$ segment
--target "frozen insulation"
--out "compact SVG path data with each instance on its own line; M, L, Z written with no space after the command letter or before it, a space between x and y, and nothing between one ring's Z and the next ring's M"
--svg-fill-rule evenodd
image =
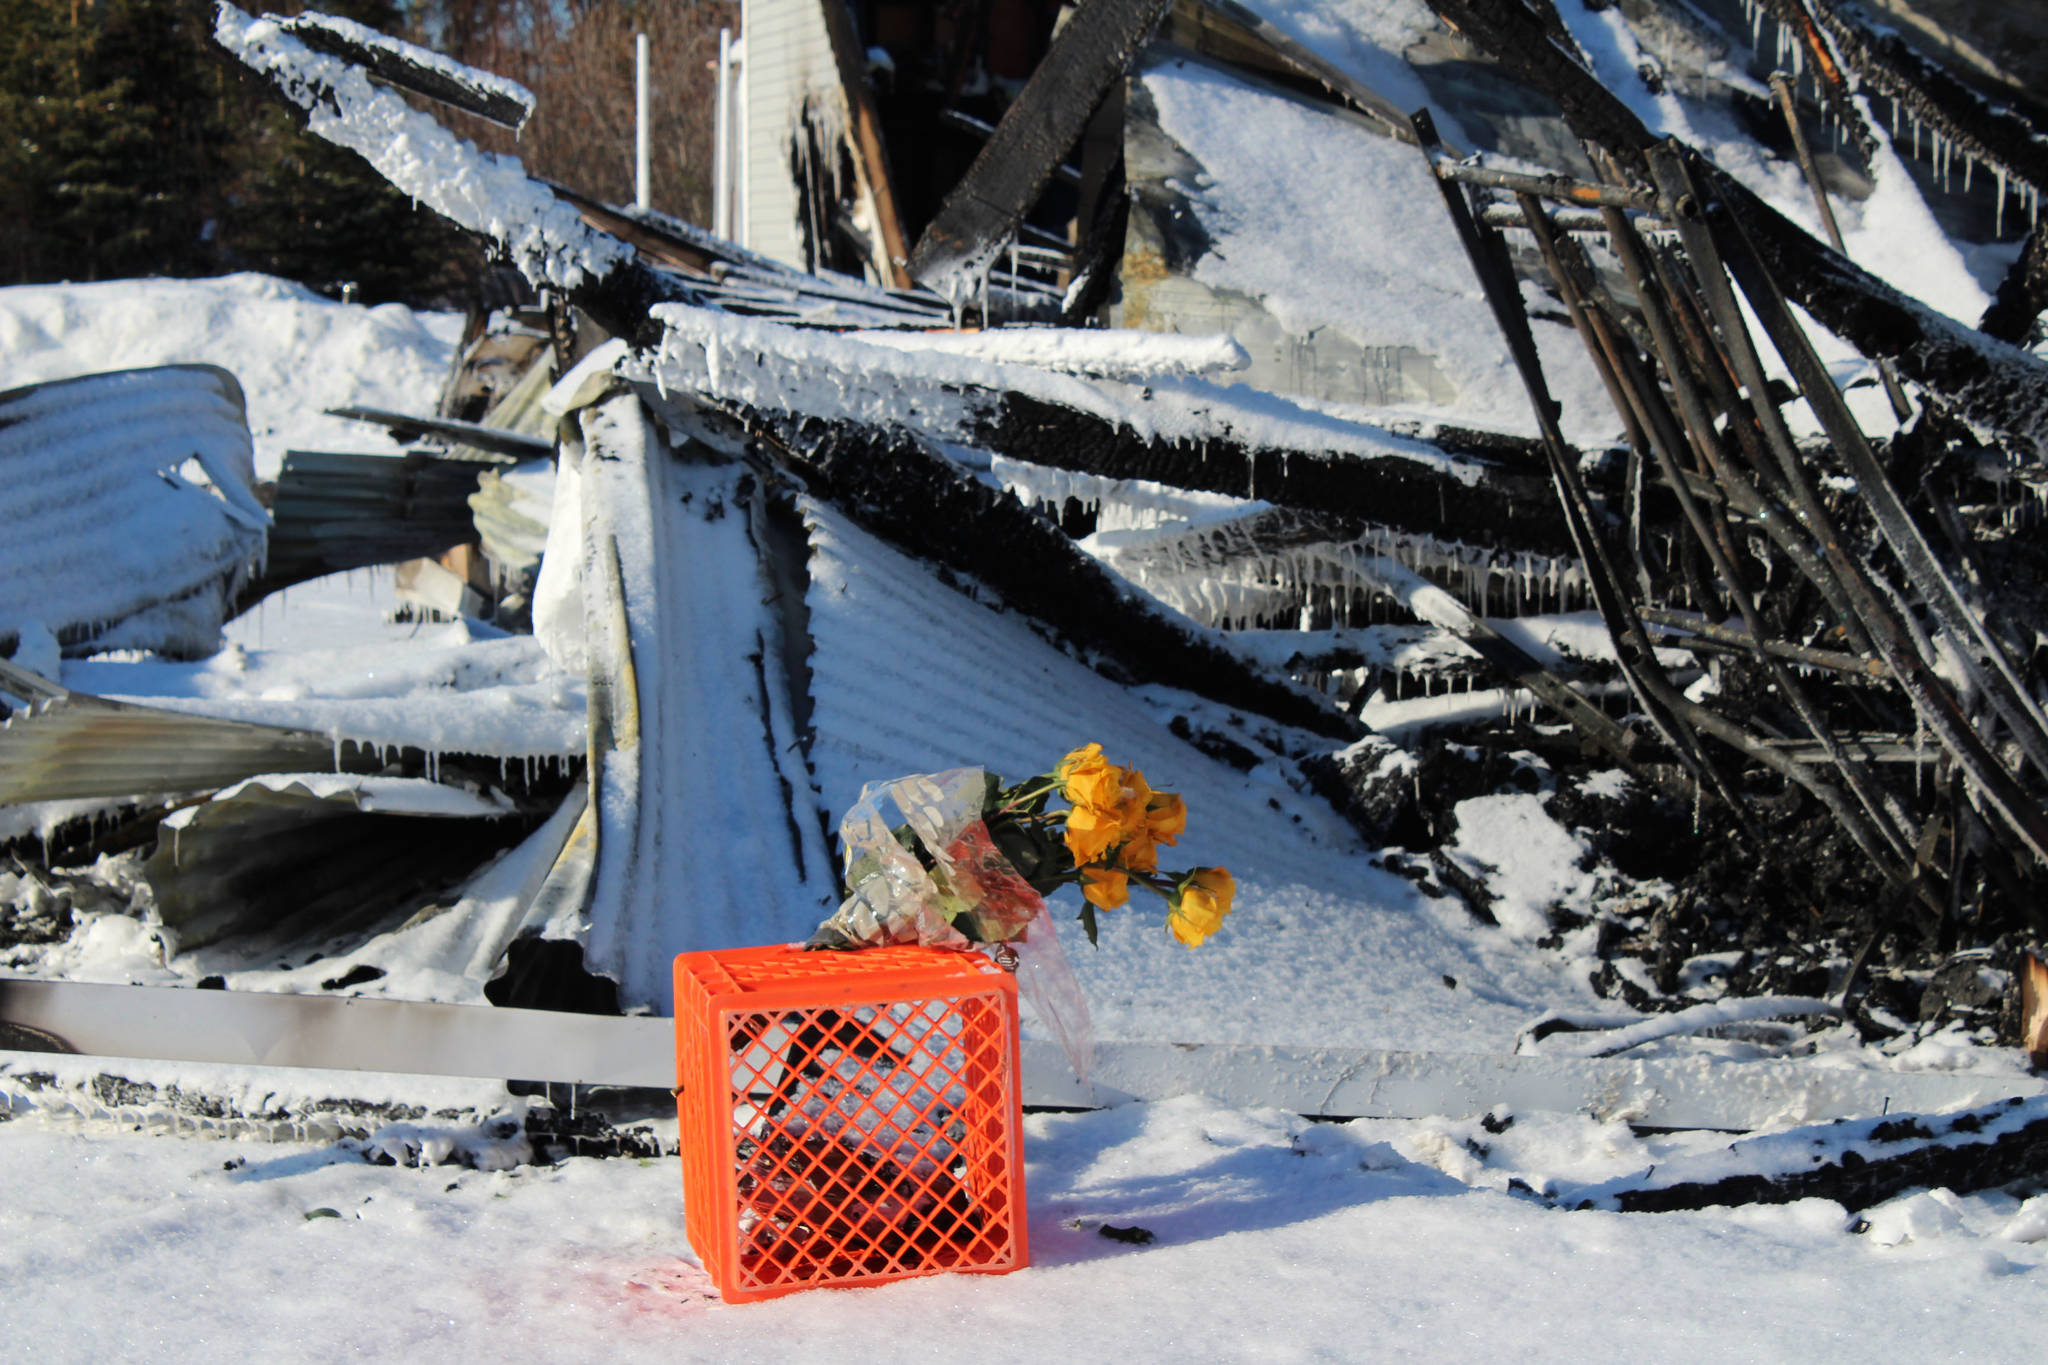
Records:
M218 648L220 626L264 555L269 516L256 496L252 448L240 385L226 370L201 364L89 375L0 393L0 480L5 480L11 533L0 540L0 653L54 639L66 656L119 649L153 650L174 657L202 657Z

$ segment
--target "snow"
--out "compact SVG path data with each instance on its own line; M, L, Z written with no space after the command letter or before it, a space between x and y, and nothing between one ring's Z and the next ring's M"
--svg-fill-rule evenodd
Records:
M1532 942L1551 931L1550 906L1561 904L1583 913L1589 904L1594 879L1580 868L1591 852L1582 840L1546 816L1539 797L1532 793L1509 793L1471 798L1455 806L1457 828L1447 856L1477 865L1468 868L1499 896L1491 908L1507 934Z
M1402 55L1442 27L1423 0L1250 0L1247 8L1402 111L1429 108L1442 136L1453 146L1471 146L1451 107L1436 102Z
M460 752L507 758L566 757L582 753L586 727L583 679L556 667L534 637L510 636L477 622L395 624L385 619L396 597L365 591L389 580L364 574L357 583L342 575L289 588L228 629L229 647L208 659L180 664L148 658L102 658L66 661L62 683L72 690L202 715L308 730L346 739L439 752ZM301 611L313 617L301 627Z
M1310 337L1329 327L1363 347L1409 347L1433 358L1457 396L1445 403L1408 403L1419 415L1448 416L1506 430L1535 432L1535 419L1484 295L1457 239L1435 180L1419 150L1295 100L1255 89L1200 61L1160 60L1143 71L1143 86L1156 105L1160 126L1201 168L1196 182L1179 184L1210 244L1192 266L1195 281L1259 299L1291 336ZM1538 319L1545 372L1566 413L1567 433L1576 442L1598 443L1618 430L1617 420L1577 337ZM1342 261L1342 270L1303 270L1307 260Z
M1139 379L1167 375L1206 375L1242 369L1249 361L1241 346L1226 336L1188 336L1158 332L1013 327L974 332L863 331L852 334L856 340L906 350L926 350L978 357L1004 363L1033 365L1068 373L1119 379Z
M363 1161L377 1141L320 1145L158 1136L31 1115L0 1125L0 1159L10 1176L0 1210L0 1341L18 1359L211 1361L261 1348L300 1361L480 1356L539 1350L556 1359L634 1362L975 1358L1000 1364L1055 1359L1578 1361L1593 1359L1775 1360L2025 1358L2048 1300L2042 1199L1914 1193L1866 1212L1867 1232L1829 1201L1657 1215L1562 1211L1508 1192L1507 1183L1589 1182L1681 1158L1713 1137L1638 1137L1623 1124L1532 1113L1496 1134L1472 1119L1327 1125L1190 1098L1093 1113L1031 1115L1025 1123L1033 1266L1008 1276L951 1276L724 1306L685 1245L676 1161L574 1159L546 1168L385 1167ZM432 1120L392 1126L384 1144L450 1142L471 1129ZM1149 1246L1106 1239L1103 1225L1151 1231Z
M449 366L463 321L457 314L422 314L395 303L369 307L337 304L296 283L254 273L199 280L150 280L21 286L0 290L0 390L105 371L182 363L214 364L235 375L244 390L258 478L275 479L286 448L398 453L399 448L381 428L325 415L326 409L351 403L387 409L430 405Z

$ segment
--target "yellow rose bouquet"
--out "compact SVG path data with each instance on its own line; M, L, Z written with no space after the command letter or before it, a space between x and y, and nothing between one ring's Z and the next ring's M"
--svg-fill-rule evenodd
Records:
M1186 803L1175 793L1152 790L1140 771L1108 763L1099 744L1089 743L1064 756L1052 771L1012 784L979 769L957 769L869 785L840 824L846 860L845 901L810 941L817 947L846 948L901 941L961 945L1019 941L1044 909L1043 898L1064 885L1077 885L1085 898L1080 918L1091 943L1097 941L1097 914L1127 905L1133 884L1159 896L1167 905L1167 929L1180 943L1196 947L1217 931L1231 907L1235 883L1224 867L1161 871L1158 849L1176 844L1187 823ZM883 807L892 801L903 818L891 821Z

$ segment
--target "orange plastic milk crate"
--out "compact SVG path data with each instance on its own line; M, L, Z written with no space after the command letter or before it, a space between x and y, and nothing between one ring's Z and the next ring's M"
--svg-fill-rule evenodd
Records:
M780 946L682 954L674 966L680 1137L688 1239L726 1301L750 1301L810 1288L864 1285L947 1271L1007 1272L1028 1265L1015 980L981 953L895 945L840 953Z

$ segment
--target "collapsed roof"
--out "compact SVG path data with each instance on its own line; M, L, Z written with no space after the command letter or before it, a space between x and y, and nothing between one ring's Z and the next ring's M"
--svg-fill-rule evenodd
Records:
M539 572L516 591L553 666L587 671L588 726L546 750L584 755L582 786L529 789L515 930L572 939L628 1005L664 1006L673 951L801 934L837 893L823 821L870 778L964 762L1030 772L1072 741L1071 715L1122 716L1135 760L1225 790L1233 768L1327 795L1376 843L1399 838L1478 915L1542 939L1552 907L1508 905L1419 805L1403 693L1456 684L1486 699L1497 752L1592 755L1759 854L1783 895L1810 905L1816 856L1837 879L1828 929L1952 948L1984 932L2037 931L2048 742L2034 669L2028 553L2001 517L2034 515L2048 370L2032 350L2031 247L1980 330L1851 260L1906 223L1920 252L1908 288L1967 273L1924 202L1961 217L1974 201L1916 184L1866 105L1873 92L1944 129L1934 157L1983 166L1995 237L2010 191L2034 194L2029 142L1881 43L1854 7L1772 0L1751 26L1659 0L1602 12L1489 0L1399 6L1088 3L991 136L982 157L912 250L869 252L865 279L800 270L660 216L597 205L477 153L383 84L409 78L222 5L219 39L307 112L309 124L475 234L614 340L585 354L545 405L560 448ZM1118 210L1071 214L1063 308L1134 330L928 330L943 321L1042 315L1043 288L985 289L1074 145L1109 120L1115 154L1083 159L1082 196ZM853 64L838 59L819 87L839 102L797 132L860 152L853 183L802 184L812 268L834 213L872 228L888 196ZM1610 913L1601 942L1637 935L1657 974L1608 971L1606 986L1641 1004L1673 991L1675 930ZM1817 158L1769 159L1752 133L1798 143L1825 112L1842 131ZM1832 245L1801 227L1847 188L1866 198ZM1753 72L1781 51L1809 74L1775 91ZM1083 118L1032 124L1072 88L1092 92ZM843 58L842 13L828 2L817 17ZM1869 949L1831 985L1853 994ZM1830 330L1809 342L1789 303Z

